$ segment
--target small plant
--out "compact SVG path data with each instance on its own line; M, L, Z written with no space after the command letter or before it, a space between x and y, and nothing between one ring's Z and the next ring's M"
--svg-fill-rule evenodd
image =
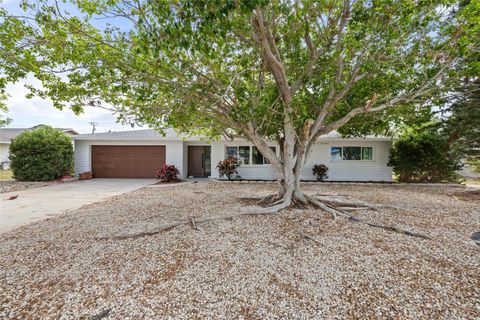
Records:
M229 181L231 181L235 179L240 179L240 177L238 174L237 168L240 166L237 161L238 160L234 157L230 156L228 158L224 160L219 162L216 167L219 173L220 177L226 176L227 177Z
M164 182L170 182L179 181L178 177L179 171L176 167L177 166L173 165L164 164L162 168L161 169L157 171L157 179L159 179Z
M329 170L327 166L323 164L318 164L320 165L314 165L312 169L313 174L315 177L317 182L318 181L323 181L328 178L328 174L327 176L328 170Z

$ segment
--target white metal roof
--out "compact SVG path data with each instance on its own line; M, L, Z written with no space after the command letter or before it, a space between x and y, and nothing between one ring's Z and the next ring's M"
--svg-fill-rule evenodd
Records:
M172 129L166 129L163 135L155 130L153 129L145 129L143 130L122 131L88 134L81 134L73 137L74 140L130 140L134 141L141 140L175 140L196 141L204 139L204 138L196 136L190 136L178 134ZM369 140L370 141L389 141L393 138L384 136L375 136L371 135L363 137L359 137L343 138L337 131L333 131L328 134L320 137L319 140L338 140L361 141Z
M191 137L184 135L178 134L171 128L164 130L164 135L153 129L134 130L128 131L120 131L99 133L89 134L81 134L72 138L75 140L200 140L200 137Z

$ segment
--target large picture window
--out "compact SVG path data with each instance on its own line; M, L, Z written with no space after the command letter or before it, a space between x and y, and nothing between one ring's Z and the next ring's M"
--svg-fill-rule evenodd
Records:
M238 159L239 164L244 165L252 164L257 165L262 165L271 163L264 157L255 146L249 147L251 146L226 146L226 152L227 156L231 156ZM277 152L275 147L270 147L273 152Z
M373 160L373 147L348 146L342 147L331 147L331 161L346 160Z
M227 157L233 157L237 158L239 164L243 165L245 164L249 164L250 162L250 147L248 146L227 146Z

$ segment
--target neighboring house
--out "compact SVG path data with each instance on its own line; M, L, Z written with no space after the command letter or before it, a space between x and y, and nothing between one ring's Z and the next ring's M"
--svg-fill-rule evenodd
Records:
M9 147L12 139L13 139L25 131L29 130L33 130L43 125L38 125L31 128L0 128L0 165L4 166L9 163ZM56 128L62 131L66 135L72 137L79 134L78 132L70 128Z
M172 130L167 130L164 136L154 130L139 130L135 131L114 132L78 135L74 137L75 151L75 174L92 170L94 177L105 178L155 178L157 170L165 163L174 164L178 169L182 178L191 177L207 177L218 178L217 163L230 155L237 157L241 165L238 169L239 175L244 179L272 180L276 179L273 169L252 144L246 140L236 139L230 142L224 139L210 142L200 137L190 137L178 135ZM363 138L342 138L336 131L319 138L306 163L302 178L304 180L315 180L312 171L313 164L326 164L329 169L327 181L392 181L392 168L387 166L389 152L391 145L391 137L370 136ZM272 142L271 146L278 155L279 149L276 143Z
M469 179L480 179L480 173L475 171L475 169L464 159L462 160L463 165L462 169L457 172L458 174L464 178Z

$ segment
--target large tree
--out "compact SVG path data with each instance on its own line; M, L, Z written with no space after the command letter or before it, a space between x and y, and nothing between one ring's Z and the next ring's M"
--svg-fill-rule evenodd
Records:
M356 135L384 132L392 123L428 104L439 92L448 90L451 80L459 76L454 71L468 50L479 50L471 18L478 20L478 0L459 7L456 1L288 0L267 1L263 0L185 0L167 1L77 0L67 5L49 1L23 2L24 15L13 15L2 9L0 24L1 73L0 88L31 73L43 83L41 88L30 87L32 94L50 98L58 108L67 106L80 113L85 105L109 108L124 122L144 123L159 129L170 126L187 133L203 133L215 138L221 135L231 138L243 137L251 141L270 162L277 176L278 193L270 198L272 211L287 207L295 202L322 204L304 194L300 188L300 177L305 162L317 138L334 130ZM278 141L280 152L278 156L268 147L268 139Z
M473 166L476 171L480 171L480 79L478 78L471 80L467 78L456 90L448 93L446 99L451 100L442 105L439 111L443 118L441 122L436 125L441 128L441 133L447 137L451 149L460 156L467 160Z

